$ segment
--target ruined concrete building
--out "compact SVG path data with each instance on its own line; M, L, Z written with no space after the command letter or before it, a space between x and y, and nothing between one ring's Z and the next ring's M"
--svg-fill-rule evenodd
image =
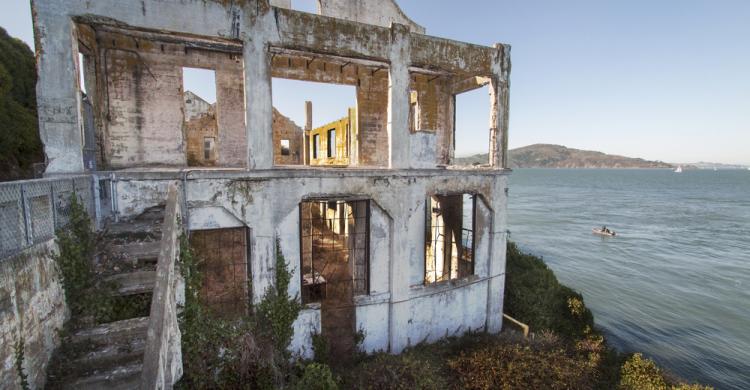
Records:
M488 47L425 35L425 29L408 18L392 0L318 0L318 14L297 11L289 0L141 0L32 0L38 60L38 100L40 129L47 159L46 175L89 174L96 178L97 216L124 222L166 202L168 187L177 186L184 201L184 218L194 247L206 260L206 300L231 312L244 312L258 302L274 279L276 252L283 254L293 275L289 293L305 303L296 323L292 350L310 357L312 333L335 336L334 352L347 353L358 330L364 334L364 351L386 350L396 354L412 344L473 330L501 331L506 243L507 153L510 47L501 43ZM356 88L356 107L341 106L342 121L314 129L311 122L299 127L272 107L272 77L347 85ZM488 85L490 120L486 126L489 158L485 165L454 167L456 95ZM213 70L216 82L216 104L209 104L183 88L183 67Z

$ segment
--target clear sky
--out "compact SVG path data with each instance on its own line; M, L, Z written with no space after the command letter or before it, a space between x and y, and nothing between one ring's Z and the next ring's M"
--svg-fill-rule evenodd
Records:
M705 161L750 164L750 1L744 0L574 0L570 1L542 0L397 0L406 14L427 28L427 34L487 45L499 42L512 44L510 147L517 147L535 143L554 143L579 148L671 162ZM311 86L299 87L288 81L274 81L274 103L301 126L304 121L303 103L306 96L329 96L333 101L314 102L316 125L326 118L342 117L347 105L353 105L353 93L345 87ZM457 126L462 137L457 146L459 155L487 150L487 91L479 91L470 96L460 97ZM14 35L33 45L29 4L23 0L1 0L0 25ZM294 0L294 7L310 10L315 2L311 0Z

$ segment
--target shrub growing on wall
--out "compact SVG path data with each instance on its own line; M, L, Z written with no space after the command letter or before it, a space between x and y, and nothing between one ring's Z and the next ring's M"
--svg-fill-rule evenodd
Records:
M254 314L235 319L221 318L212 315L201 300L202 277L199 268L200 261L191 249L187 240L184 236L181 241L181 269L185 282L186 305L180 318L184 368L185 376L179 385L184 388L237 388L270 389L284 387L296 379L290 377L294 372L290 363L290 355L287 349L294 333L293 325L302 306L296 297L290 297L288 291L291 275L277 242L276 272L275 283L265 293ZM300 373L308 380L314 376L325 377L325 370L311 368Z
M54 257L61 275L66 301L73 316L92 314L96 305L94 300L99 298L90 293L95 286L95 276L92 265L92 261L95 255L97 244L97 236L92 230L90 218L74 192L70 198L69 225L56 231L56 240L59 251Z

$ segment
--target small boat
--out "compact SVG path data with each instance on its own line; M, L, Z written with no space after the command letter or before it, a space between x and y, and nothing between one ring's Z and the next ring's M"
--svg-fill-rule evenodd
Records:
M683 171L682 166L678 166L674 171L676 173L682 173Z
M616 236L616 233L615 232L608 229L604 230L603 230L600 228L596 228L592 229L593 234L610 237L612 237Z

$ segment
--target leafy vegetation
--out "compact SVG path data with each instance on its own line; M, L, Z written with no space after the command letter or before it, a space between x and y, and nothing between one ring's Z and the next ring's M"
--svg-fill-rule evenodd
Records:
M28 375L25 371L23 366L25 361L25 340L23 336L20 336L15 345L15 367L19 380L19 385L22 390L30 390L30 385L28 381Z
M35 93L36 77L35 58L28 46L20 40L9 36L4 29L0 28L0 129L2 133L0 140L0 180L13 180L31 177L31 163L43 161L42 148L38 132L38 126L36 110L36 97Z
M56 231L56 241L60 252L53 256L61 275L66 301L73 317L82 315L95 314L100 311L98 305L100 297L95 297L90 291L96 287L95 274L92 265L92 261L97 251L97 235L93 232L90 218L74 192L69 199L70 208L69 225Z
M297 297L290 297L287 293L291 275L277 242L276 275L275 284L266 291L255 312L238 318L222 318L210 312L201 300L202 276L200 270L201 260L197 258L190 247L187 239L183 236L181 240L181 270L185 280L186 303L180 319L182 334L183 363L185 375L177 386L188 389L229 388L275 389L320 379L323 390L336 387L325 387L331 377L322 364L309 368L304 366L295 368L291 362L291 357L287 349L293 335L293 324L301 308Z
M640 353L635 353L622 365L621 374L621 379L618 388L622 390L695 390L710 389L710 387L694 384L680 383L667 377L656 364L651 360L643 357Z
M276 286L267 291L255 314L233 322L206 316L199 297L200 278L196 261L183 238L182 267L186 280L186 306L183 320L183 348L186 376L180 384L185 388L278 388L327 390L342 388L371 389L516 389L537 388L554 389L705 390L702 386L682 384L663 374L653 362L638 355L628 358L612 350L595 328L592 314L586 307L580 294L560 284L542 259L523 253L511 242L508 249L506 306L516 317L532 326L534 337L526 339L511 331L498 335L472 333L459 337L451 337L432 344L419 344L396 356L384 352L352 358L350 362L326 365L331 359L325 337L313 333L314 361L298 361L292 365L286 349L291 339L292 324L299 311L298 299L288 296L289 273L280 250L276 262Z
M75 193L72 193L69 202L69 225L56 231L56 240L59 251L53 256L61 276L66 302L71 312L72 321L87 321L92 320L99 323L104 323L137 317L147 316L150 309L151 298L149 293L131 296L115 296L112 292L115 286L103 282L96 277L93 264L95 256L102 250L103 240L92 228L91 219Z
M514 243L509 243L507 251L505 300L505 312L534 329L538 331L546 330L571 339L576 339L586 336L593 331L594 323L593 316L590 310L585 307L582 295L559 283L552 270L550 270L541 258L521 252Z

